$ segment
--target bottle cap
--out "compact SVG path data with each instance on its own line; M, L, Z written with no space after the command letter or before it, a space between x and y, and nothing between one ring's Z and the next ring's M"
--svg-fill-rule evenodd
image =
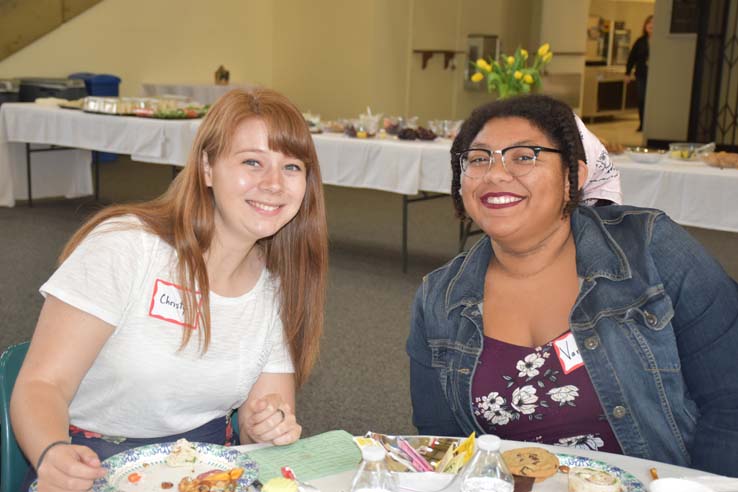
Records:
M385 449L378 445L369 445L362 448L362 457L365 461L369 461L374 462L384 460L386 453Z
M479 436L476 441L479 449L486 451L499 451L501 442L501 440L498 436L489 434L484 434L486 435Z

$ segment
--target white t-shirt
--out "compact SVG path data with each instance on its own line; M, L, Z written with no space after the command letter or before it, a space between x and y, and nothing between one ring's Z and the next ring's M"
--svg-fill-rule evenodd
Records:
M51 295L114 326L115 330L82 381L70 405L70 423L81 428L111 436L139 438L161 437L189 431L225 414L245 401L253 385L262 372L289 373L294 371L279 315L278 281L264 269L255 287L241 297L227 298L210 292L211 339L208 351L201 356L196 331L183 351L178 351L181 340L183 320L180 289L176 284L176 253L165 241L143 229L138 218L128 216L107 221L94 229L40 289L43 295ZM120 223L130 227L121 230Z

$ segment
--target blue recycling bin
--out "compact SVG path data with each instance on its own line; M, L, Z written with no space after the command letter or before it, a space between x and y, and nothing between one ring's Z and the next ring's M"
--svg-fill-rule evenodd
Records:
M92 96L111 97L117 97L119 94L119 87L121 80L119 77L107 74L97 74L86 72L79 72L68 75L70 79L80 79L84 81L88 94ZM97 162L110 162L116 160L117 156L116 154L100 152L95 152Z

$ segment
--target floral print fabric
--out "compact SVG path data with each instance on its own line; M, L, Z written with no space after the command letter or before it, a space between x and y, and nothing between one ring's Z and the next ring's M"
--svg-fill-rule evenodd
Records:
M472 383L472 408L477 421L486 432L495 434L505 439L534 442L584 449L621 453L621 449L607 421L586 369L581 364L566 372L557 352L554 348L554 340L543 346L532 348L519 346L485 337L483 349Z

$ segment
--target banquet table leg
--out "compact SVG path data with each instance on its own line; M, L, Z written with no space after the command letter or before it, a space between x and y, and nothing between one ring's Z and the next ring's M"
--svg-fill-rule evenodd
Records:
M27 189L28 205L31 209L33 207L32 194L31 168L31 152L30 143L26 143L26 156L27 178Z
M95 172L94 194L96 203L100 201L100 170L99 153L96 151L92 151L92 158L94 166Z
M408 215L408 208L409 202L408 195L402 195L403 200L402 221L402 272L405 273L407 272L407 262L408 258L407 245L407 237Z
M448 197L449 195L441 193L433 193L421 191L419 195L411 198L407 195L402 195L403 199L402 222L402 269L403 273L407 273L408 253L407 239L408 235L408 210L409 204L422 201L433 200L440 198Z

